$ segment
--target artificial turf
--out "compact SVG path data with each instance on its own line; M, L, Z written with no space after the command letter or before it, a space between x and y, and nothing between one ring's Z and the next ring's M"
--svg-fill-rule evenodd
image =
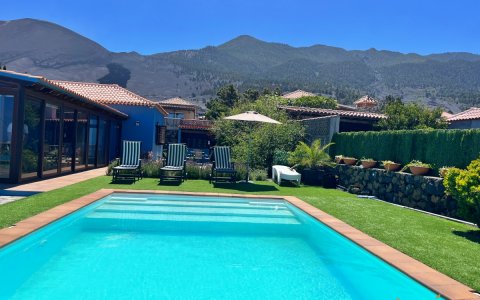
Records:
M329 190L318 187L304 186L300 187L288 186L279 186L271 182L258 182L254 184L219 184L215 187L204 180L189 180L179 185L158 185L158 179L145 178L133 184L111 184L111 177L102 176L59 189L34 195L17 201L5 204L0 206L0 228L6 227L28 217L68 201L93 192L101 188L188 191L192 192L243 193L265 195L293 195L340 219L379 240L449 276L475 289L480 291L480 229L470 226L399 207L376 200L360 198L338 190Z

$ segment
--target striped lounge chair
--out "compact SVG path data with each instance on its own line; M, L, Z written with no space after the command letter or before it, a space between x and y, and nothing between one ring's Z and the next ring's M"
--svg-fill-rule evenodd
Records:
M210 178L210 182L226 181L235 182L236 180L236 171L234 167L234 164L231 159L231 151L230 147L226 146L214 146L213 149L213 161L211 174Z
M166 162L164 159L164 166L160 170L160 182L166 179L170 179L183 181L186 177L186 158L187 150L185 144L169 144L168 149Z
M141 151L141 141L130 141L124 140L122 148L122 156L120 161L120 165L113 168L113 180L114 182L120 179L126 179L135 181L142 178L141 161L140 157Z

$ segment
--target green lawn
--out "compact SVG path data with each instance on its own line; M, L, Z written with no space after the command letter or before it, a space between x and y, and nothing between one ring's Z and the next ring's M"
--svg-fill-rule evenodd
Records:
M0 227L6 227L30 216L65 202L93 192L101 188L148 189L155 189L181 191L231 193L250 193L270 195L293 195L340 219L379 240L409 255L475 289L480 291L480 229L431 216L378 201L369 199L361 199L347 193L335 190L327 190L316 187L280 187L270 182L265 182L254 184L225 184L214 188L208 181L198 180L189 180L178 186L158 186L158 180L146 178L134 184L110 184L111 177L103 176L60 189L28 197L21 200L0 206Z

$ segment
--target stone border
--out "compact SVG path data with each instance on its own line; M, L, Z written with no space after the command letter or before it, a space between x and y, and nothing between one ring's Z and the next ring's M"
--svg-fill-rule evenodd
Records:
M480 300L478 296L474 294L472 289L389 246L371 237L357 229L309 204L293 196L246 195L240 194L205 193L147 190L102 189L93 193L65 203L19 222L14 226L0 230L0 249L8 244L84 207L113 193L160 194L170 194L200 196L252 198L259 199L276 199L285 200L308 214L340 234L407 275L421 284L438 293L443 297L453 300Z

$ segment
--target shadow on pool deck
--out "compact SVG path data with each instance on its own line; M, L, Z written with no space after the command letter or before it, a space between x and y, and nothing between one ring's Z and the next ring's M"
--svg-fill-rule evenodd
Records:
M476 230L470 230L465 232L463 231L453 231L452 233L458 236L464 237L465 238L471 241L476 243L480 243L480 228Z

